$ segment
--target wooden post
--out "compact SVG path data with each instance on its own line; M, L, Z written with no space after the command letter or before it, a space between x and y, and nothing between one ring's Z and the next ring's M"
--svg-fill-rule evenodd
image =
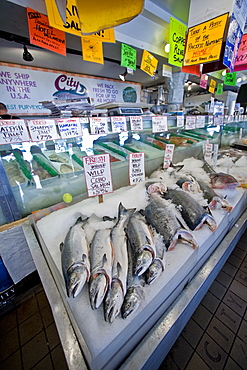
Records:
M103 195L99 195L98 198L99 203L103 203Z

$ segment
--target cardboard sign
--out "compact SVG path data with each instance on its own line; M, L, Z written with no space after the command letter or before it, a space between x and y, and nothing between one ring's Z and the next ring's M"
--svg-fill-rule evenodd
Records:
M91 117L89 118L90 122L90 126L91 134L108 134L108 121L107 117Z
M164 64L162 66L162 76L165 77L171 78L172 76L172 67Z
M104 64L102 42L90 38L82 37L81 40L82 46L82 50L83 54L82 56L83 60L96 63L103 64Z
M223 91L223 83L218 83L216 93L218 95L222 95Z
M205 88L203 89L207 89L208 79L208 75L204 74L201 75L200 83L200 87Z
M196 128L204 128L205 126L205 116L196 116Z
M112 118L111 116L112 132L123 132L127 131L127 127L126 118L125 116L113 116Z
M147 73L148 74L152 77L153 77L157 68L158 62L158 60L151 54L148 51L144 50L143 52L141 64L140 69Z
M51 51L66 56L66 46L65 33L62 31L56 29L49 25L48 17L34 10L27 8L28 26L29 31L30 43Z
M228 32L225 49L224 53L223 64L229 68L230 72L233 72L238 52L241 40L243 33L241 30L240 26L237 21L233 13L231 19L231 20Z
M172 161L174 149L175 145L173 144L166 144L166 146L164 158L163 168L168 168L170 165Z
M152 116L152 131L153 133L167 131L168 129L167 120L167 116Z
M219 59L222 45L223 38L226 22L228 18L228 13L212 19L208 21L195 26L188 29L188 37L186 47L184 62L184 66L199 64L214 61Z
M236 81L237 75L236 77L236 72L231 72L233 73L226 73L224 80L224 84L230 86L236 86L237 82Z
M185 44L185 40L187 27L182 23L175 19L171 17L170 18L170 48L168 60L169 64L176 65L174 66L182 67L184 55Z
M186 120L185 129L195 129L196 127L196 116L186 116Z
M145 176L144 157L144 153L130 153L129 156L129 179L130 185L134 185L145 180Z
M132 70L136 70L136 57L137 53L136 49L133 48L123 43L121 45L121 66L123 66L127 68L131 68Z
M55 121L52 119L49 119L45 120L28 120L27 122L32 141L35 142L60 139L59 138L56 129Z
M211 79L210 82L209 88L208 91L213 94L214 94L216 86L216 84L217 84L215 80Z
M67 119L58 119L57 121L61 138L64 139L76 137L78 136L82 136L82 130L81 125L80 118L69 118Z
M131 131L142 131L143 129L143 120L141 116L129 116L130 122Z
M243 70L246 70L247 58L247 34L244 34L242 37L238 52L235 63L234 69L235 71L242 70L241 67L242 66L243 66Z
M113 191L111 172L110 163L110 158L109 154L103 154L101 155L95 155L82 157L84 167L84 171L87 189L88 195L90 197L101 195L114 192Z
M18 120L0 120L0 144L8 144L13 143L26 142L30 141L30 139L27 128L25 124L25 121L20 119L16 119Z
M183 127L184 125L184 116L177 116L177 127Z

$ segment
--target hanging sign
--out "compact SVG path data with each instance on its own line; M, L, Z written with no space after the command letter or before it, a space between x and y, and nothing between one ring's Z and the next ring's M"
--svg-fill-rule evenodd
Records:
M144 153L140 152L142 153L130 153L129 156L129 181L130 185L134 185L145 180L145 176L144 157Z
M55 121L53 119L49 119L45 120L43 119L41 120L29 120L27 121L29 130L31 136L31 140L34 142L42 141L53 140L59 139L56 129Z
M89 118L90 122L90 126L91 134L108 134L108 121L107 117L91 117Z
M212 19L206 22L204 22L196 26L189 28L184 60L184 64L185 66L198 64L205 63L217 60L220 58L220 55L226 22L228 18L228 13Z
M235 71L246 70L247 68L246 63L247 65L247 34L244 34L242 37L240 45L236 59L234 69Z
M136 57L137 53L136 49L133 48L123 43L121 45L121 66L123 66L127 68L131 68L132 70L136 70Z
M208 79L208 75L204 74L201 75L200 83L200 87L205 88L203 89L207 89Z
M170 48L168 60L169 64L176 65L174 66L182 67L183 60L184 56L185 40L187 27L182 23L172 17L170 17L170 38L169 42L170 44Z
M36 45L40 47L54 52L62 55L66 56L66 46L65 33L50 26L49 24L48 17L38 12L27 7L27 12L29 35L31 44Z
M233 72L241 40L243 33L234 15L235 14L232 14L226 42L223 61L224 65L229 68L230 72Z
M216 93L218 95L222 95L223 91L223 83L218 83Z
M82 37L81 36L82 50L82 56L83 60L96 63L103 64L104 64L102 42L90 38Z
M171 78L172 76L172 67L164 64L162 66L162 76L165 77Z
M81 125L80 118L69 118L65 119L57 119L57 123L59 128L60 135L62 139L73 138L73 137L82 136L82 130Z
M204 128L205 126L205 116L196 116L196 128Z
M110 154L103 154L99 155L86 156L82 157L85 177L88 195L90 197L101 195L114 192L113 191L110 162Z
M216 86L216 81L212 79L211 78L208 91L213 94L214 94Z
M186 121L185 128L188 129L195 129L196 127L196 116L186 116Z
M152 116L152 131L153 133L166 131L168 130L167 121L167 117L165 116Z
M236 72L231 72L233 73L226 73L224 80L224 84L230 86L236 86L237 82L236 81Z
M125 116L112 116L111 119L112 128L112 132L123 132L127 131L127 127L126 118Z
M234 0L233 9L232 13L234 14L237 21L240 26L241 30L244 31L245 26L246 22L247 6L247 0Z
M13 143L26 142L30 141L30 139L26 125L25 126L25 121L20 119L15 119L17 120L0 120L0 144L8 144Z
M143 120L141 116L130 116L129 119L130 119L130 123L131 131L142 131L143 129Z
M155 72L157 68L158 62L158 60L151 54L148 51L144 50L143 52L141 64L140 69L147 73L148 74L152 77L155 75Z
M183 115L181 116L177 116L177 127L183 127L184 125L184 116Z
M174 149L175 145L173 144L166 144L166 146L164 158L163 168L168 168L170 165L172 161Z

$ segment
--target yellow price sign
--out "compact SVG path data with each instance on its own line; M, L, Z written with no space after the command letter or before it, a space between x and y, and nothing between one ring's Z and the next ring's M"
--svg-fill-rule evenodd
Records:
M184 66L194 65L219 60L225 28L228 17L228 13L227 13L217 17L193 27L189 28L184 60Z
M104 64L103 53L103 49L102 42L89 38L83 37L81 38L82 46L83 60L96 63L103 64Z
M140 69L147 73L148 74L153 77L156 70L157 69L158 61L153 55L148 52L149 51L144 50L143 52L141 64Z
M208 89L210 93L214 94L216 86L216 81L212 79L210 81L209 89Z

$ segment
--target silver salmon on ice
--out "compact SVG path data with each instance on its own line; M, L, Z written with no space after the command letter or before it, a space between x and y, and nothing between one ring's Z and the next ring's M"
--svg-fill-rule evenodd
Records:
M64 242L60 244L62 269L66 287L68 297L75 297L79 294L83 287L86 281L88 281L90 276L90 266L88 254L88 244L83 226L85 224L86 220L83 221L81 217L79 217L76 222L69 230L65 238Z
M127 240L126 234L125 232L125 228L130 217L134 213L135 209L126 209L120 202L118 212L118 220L116 224L113 228L111 232L111 238L114 251L114 255L112 273L112 280L111 285L106 296L104 309L105 315L105 320L112 323L117 315L119 314L126 292L128 265Z
M135 274L140 275L145 272L152 262L156 255L156 250L154 242L152 233L149 227L146 222L145 217L138 212L135 212L130 219L126 231L129 240L131 244L134 255L134 270Z
M93 239L91 243L90 252L91 274L90 281L89 292L91 307L96 310L100 305L104 298L108 288L111 283L111 279L113 256L113 249L110 236L111 229L100 229L95 232Z

